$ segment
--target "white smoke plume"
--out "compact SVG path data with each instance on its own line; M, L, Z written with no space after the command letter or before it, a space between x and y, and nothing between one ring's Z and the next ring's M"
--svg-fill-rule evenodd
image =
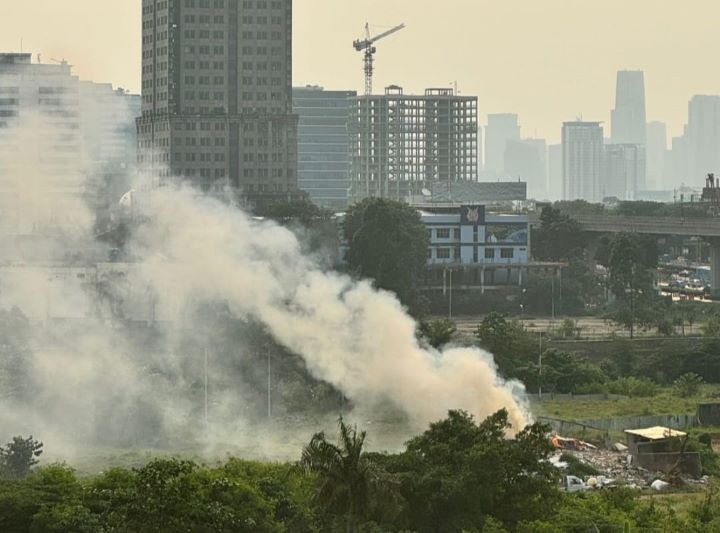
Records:
M146 205L147 215L151 221L138 236L134 250L143 260L138 274L143 281L155 288L159 296L160 314L175 319L190 301L226 301L235 315L252 317L264 324L279 342L302 356L313 375L334 385L356 404L375 404L387 400L404 412L417 427L442 418L449 409L465 409L478 417L484 417L502 408L508 409L514 428L522 428L528 421L526 412L513 394L513 385L503 382L498 376L490 355L472 348L452 348L440 353L419 347L415 335L416 325L392 294L376 290L367 282L356 282L345 276L321 271L310 259L302 256L299 243L291 232L272 223L255 221L240 211L187 189L164 189L153 192Z
M33 435L45 441L48 454L68 458L84 449L146 447L176 449L240 450L254 456L293 458L312 432L332 422L336 415L325 411L313 416L291 404L317 395L323 384L330 384L350 402L352 421L378 420L390 412L394 433L387 446L396 446L450 409L466 409L480 419L505 407L516 431L529 421L522 399L522 386L499 379L491 355L472 348L449 348L440 352L420 346L415 335L416 325L393 295L324 268L320 262L303 254L297 234L268 221L257 220L237 208L188 188L162 188L139 194L133 204L135 219L141 221L127 242L123 262L109 261L112 246L93 240L94 219L80 199L98 165L86 168L81 157L68 159L63 176L52 173L58 162L44 160L43 154L65 152L65 144L75 145L78 136L48 123L42 115L24 114L7 123L0 136L0 163L4 187L0 189L0 356L0 443L16 434ZM305 368L298 370L277 357L273 364L293 367L278 379L262 363L265 355L241 332L222 327L205 311L208 307L225 309L225 319L260 325L268 336L302 359ZM270 412L272 423L260 422L265 382L276 405ZM306 417L302 431L282 422L298 411ZM315 383L291 377L303 372L313 375ZM93 116L86 116L80 124L93 124Z

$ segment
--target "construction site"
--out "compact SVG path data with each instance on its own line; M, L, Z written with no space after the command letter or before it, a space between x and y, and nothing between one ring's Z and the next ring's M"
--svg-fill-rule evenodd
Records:
M348 122L349 152L350 202L369 197L380 197L406 201L430 195L431 184L439 182L450 185L455 182L478 181L478 122L477 97L460 95L457 88L429 88L421 95L405 94L402 87L395 85L388 86L382 95L373 95L374 56L377 42L405 28L402 24L372 38L368 25L365 37L354 42L355 49L364 54L365 94L351 99Z

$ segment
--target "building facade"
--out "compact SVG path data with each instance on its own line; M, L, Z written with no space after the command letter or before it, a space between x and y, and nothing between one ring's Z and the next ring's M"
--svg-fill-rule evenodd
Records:
M295 194L297 190L297 118L292 112L291 84L292 68L292 0L142 0L142 115L137 121L138 145L138 161L147 175L162 180L178 180L188 182L206 191L219 191L229 186L240 195L256 202Z
M547 178L547 147L545 139L524 139L517 141L508 141L505 150L505 160L504 167L506 173L509 177L527 182L527 193L529 198L538 199L548 199Z
M505 164L505 153L508 141L520 141L520 127L518 123L518 115L507 113L501 114L489 114L487 118L488 122L485 131L485 145L484 170L499 175L503 175L506 173Z
M685 179L692 183L701 181L708 173L720 173L720 96L714 95L695 95L690 101L688 107L688 121L685 133L686 150L686 161L687 169Z
M642 187L645 181L646 163L645 147L638 144L607 144L604 149L603 167L600 188L602 199L609 197L615 197L621 200L634 200L639 199L638 193L642 191Z
M604 150L603 129L600 122L588 122L577 121L573 122L564 122L562 130L563 176L563 199L568 200L582 199L591 202L598 202L602 200L602 190L601 185Z
M421 195L431 182L478 181L478 143L477 97L455 95L452 89L427 89L424 95L405 95L399 86L387 87L385 95L361 96L352 100L349 120L351 201L357 201L367 197L378 197L402 199Z
M644 71L619 71L617 75L616 92L616 104L611 116L611 143L616 144L633 144L646 145L646 116Z
M348 206L349 176L349 143L348 122L352 99L357 96L356 91L332 91L317 87L299 87L293 89L293 111L299 117L298 136L298 185L301 190L307 192L311 200L319 206L336 209L343 209Z
M647 160L646 171L646 188L656 190L667 190L673 187L665 182L666 170L666 154L668 150L667 133L667 128L665 122L654 121L647 124L646 133L646 156Z
M113 195L109 195L110 188L127 182L135 160L135 118L139 112L139 96L114 90L111 85L79 80L68 63L47 64L32 61L31 54L0 54L0 232L20 234L52 231L67 224L88 224L88 218L126 191L119 190Z
M426 227L430 243L428 251L428 278L425 283L429 286L436 285L446 270L456 271L456 282L464 285L479 287L522 282L523 273L528 269L530 257L529 228L527 215L511 214L494 214L486 213L485 205L465 205L455 207L421 208L421 218Z

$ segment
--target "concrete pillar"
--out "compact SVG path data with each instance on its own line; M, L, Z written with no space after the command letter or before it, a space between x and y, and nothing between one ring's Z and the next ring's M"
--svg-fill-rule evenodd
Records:
M720 298L720 239L710 239L711 257L711 293L714 298Z
M601 238L601 234L591 234L586 247L585 252L586 261L589 268L593 273L595 270L597 265L596 256L600 243Z

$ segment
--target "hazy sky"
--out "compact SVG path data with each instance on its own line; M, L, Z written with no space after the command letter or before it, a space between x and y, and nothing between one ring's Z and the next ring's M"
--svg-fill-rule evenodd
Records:
M717 66L719 43L716 24L720 16L720 4L715 0L442 0L295 0L294 84L320 84L328 88L363 89L362 56L351 47L352 40L362 34L366 19L381 29L404 21L408 28L378 44L375 91L395 82L410 92L433 86L447 86L456 79L461 93L478 95L482 123L487 112L518 112L525 136L541 136L557 142L562 121L582 115L584 119L608 121L614 101L615 72L619 69L644 69L646 74L648 119L668 121L671 135L679 134L687 116L687 102L692 94L720 94L720 70ZM0 51L18 51L22 37L24 50L42 54L42 60L68 58L82 78L111 82L137 92L140 86L140 0L3 0L0 22Z

